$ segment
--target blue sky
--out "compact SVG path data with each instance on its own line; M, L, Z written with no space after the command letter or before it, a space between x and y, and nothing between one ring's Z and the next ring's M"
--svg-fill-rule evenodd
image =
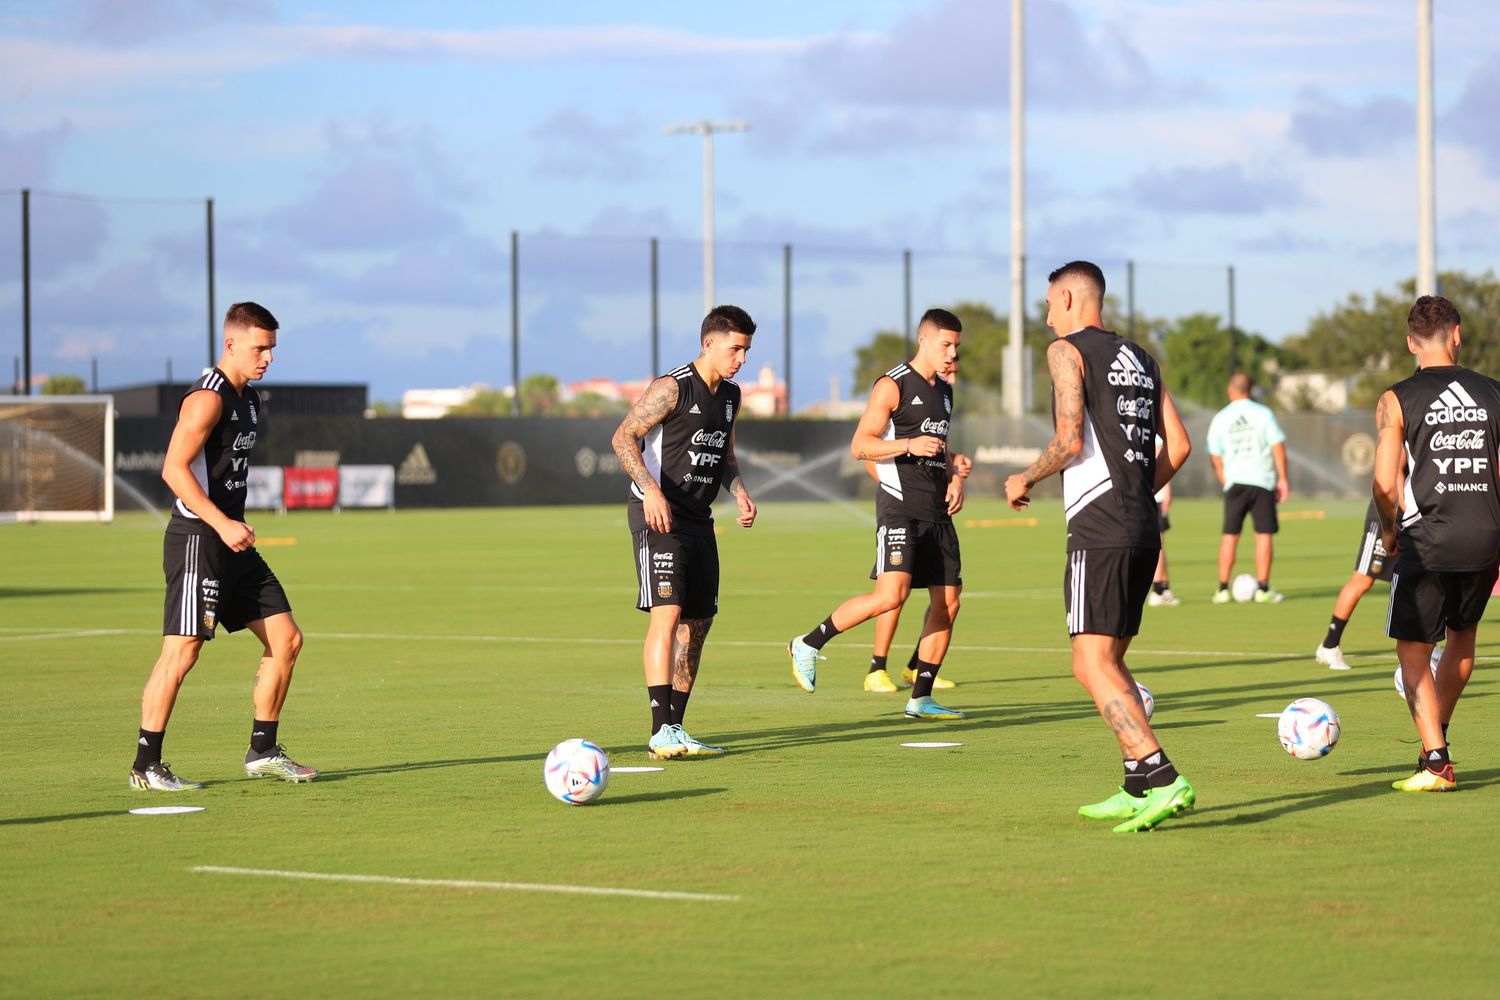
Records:
M912 249L915 309L968 297L1008 305L1008 4L999 0L863 3L280 3L269 0L0 1L0 206L0 219L18 220L20 187L107 200L33 196L33 371L83 374L97 357L102 387L158 379L170 357L179 375L203 364L207 340L202 198L216 199L219 304L252 297L276 311L285 328L273 380L369 382L380 399L410 387L509 382L509 233L521 232L522 372L641 377L649 366L648 237L661 238L663 367L692 355L701 307L701 140L661 134L662 125L705 117L747 119L752 131L717 140L718 298L746 306L762 324L752 361L782 362L781 244L794 244L795 397L799 405L849 384L852 346L902 321L901 249ZM1125 259L1137 261L1137 307L1158 316L1226 310L1226 265L1235 265L1239 325L1279 339L1352 293L1388 288L1415 271L1415 0L1028 0L1028 297L1039 298L1046 269L1071 257L1096 258L1123 292ZM1500 250L1500 12L1492 4L1436 2L1439 267L1483 271ZM7 372L20 347L19 223L0 239L0 354Z

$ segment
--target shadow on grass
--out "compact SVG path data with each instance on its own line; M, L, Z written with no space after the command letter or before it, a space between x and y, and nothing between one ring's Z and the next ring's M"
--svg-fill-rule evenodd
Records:
M43 816L0 819L0 827L26 825L31 825L89 819L111 816L120 816L127 812L123 809Z
M378 775L398 774L434 769L504 763L534 762L540 767L546 756L533 753L513 755L446 759L423 761L412 761L395 764L321 772L315 783L319 785L348 779Z
M54 586L34 587L0 586L0 599L24 597L59 597L122 593L160 590L160 586L151 588L132 586L100 587L58 587Z
M1195 827L1234 826L1266 822L1293 813L1346 802L1385 796L1403 795L1391 789L1391 782L1403 776L1399 766L1391 766L1387 778L1345 787L1275 796L1200 808L1182 818L1163 825L1160 829L1187 829ZM1477 770L1460 776L1459 793L1500 783L1500 769Z
M692 798L723 793L729 790L723 787L708 787L704 788L685 789L653 793L645 792L622 795L606 795L595 802L589 803L590 807L605 807Z

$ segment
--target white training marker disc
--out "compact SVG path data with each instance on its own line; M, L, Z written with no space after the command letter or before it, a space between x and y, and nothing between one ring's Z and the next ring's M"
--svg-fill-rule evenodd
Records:
M957 742L908 742L900 744L902 747L913 748L945 748L958 747L963 745L963 743Z
M639 773L663 771L664 767L654 766L628 766L626 767L611 767L611 773Z
M129 810L129 814L140 815L171 815L204 811L204 807L199 806L169 805L165 806L142 807Z
M1256 718L1270 718L1279 719L1282 713L1257 713Z

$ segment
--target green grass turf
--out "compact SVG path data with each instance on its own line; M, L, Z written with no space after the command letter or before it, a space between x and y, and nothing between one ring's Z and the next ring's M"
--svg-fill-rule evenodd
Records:
M1149 609L1131 664L1156 695L1156 732L1199 791L1199 808L1147 835L1117 835L1074 810L1113 791L1120 771L1114 741L1070 675L1060 589L1064 558L1059 505L1037 503L1038 526L962 529L968 589L946 672L961 684L943 700L970 713L965 722L922 724L901 717L902 697L863 693L871 625L831 642L815 696L794 687L782 646L868 582L870 524L836 505L767 504L753 531L724 527L721 608L687 720L692 733L730 749L726 759L668 763L661 773L616 775L598 804L568 808L545 794L540 763L553 743L577 735L602 743L618 766L647 764L635 583L623 507L260 516L260 537L295 537L295 544L262 549L287 585L308 640L281 729L291 753L325 772L314 785L294 786L243 778L255 641L219 635L185 685L167 738L166 759L208 789L186 797L149 796L126 789L140 688L160 645L160 524L137 514L108 525L9 525L0 530L0 665L5 773L0 789L0 995L19 996L579 995L1078 996L1129 993L1257 997L1308 987L1339 996L1492 995L1499 882L1492 856L1500 778L1493 626L1480 632L1481 663L1453 728L1460 794L1403 797L1388 788L1415 760L1412 725L1392 686L1393 648L1382 636L1385 586L1369 595L1343 640L1355 670L1333 674L1310 659L1355 554L1364 502L1292 502L1280 537L1274 582L1289 598L1282 606L1211 606L1218 504L1179 502L1168 546L1179 609ZM679 901L389 885L314 883L191 872L200 865L737 894L739 902ZM1272 713L1299 696L1322 696L1342 714L1344 738L1329 759L1298 763L1278 747ZM165 802L205 805L198 815L138 818L126 809ZM994 499L980 499L963 517L1012 519ZM913 607L892 658L903 661L921 616ZM903 750L910 739L961 740L958 750Z

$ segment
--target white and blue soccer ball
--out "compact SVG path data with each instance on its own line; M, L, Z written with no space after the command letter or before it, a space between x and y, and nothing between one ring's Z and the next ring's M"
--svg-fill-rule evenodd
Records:
M1230 587L1231 595L1236 602L1245 603L1252 601L1259 587L1259 583L1253 575L1247 573L1243 573L1234 578Z
M1315 760L1327 755L1337 745L1341 732L1341 723L1338 715L1328 703L1316 698L1300 698L1288 705L1278 719L1278 737L1283 748L1293 757L1302 760Z
M562 741L549 752L544 767L544 782L549 792L560 801L574 805L585 804L595 799L604 792L610 777L610 761L604 750L594 743L578 738Z
M1149 721L1153 715L1154 707L1154 698L1151 691L1143 684L1137 683L1137 685L1143 705L1145 717Z

